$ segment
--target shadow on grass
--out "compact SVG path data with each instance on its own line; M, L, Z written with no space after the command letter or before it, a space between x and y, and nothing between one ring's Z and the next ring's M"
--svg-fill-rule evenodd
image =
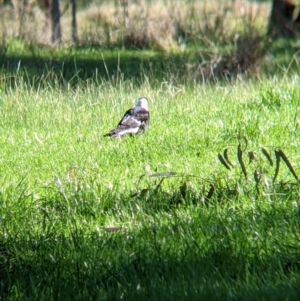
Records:
M46 50L44 55L37 54L25 55L20 54L6 55L0 59L2 82L6 81L7 83L12 84L16 82L18 77L21 75L25 81L37 85L54 83L63 85L67 83L71 85L75 85L86 80L91 80L96 82L107 81L114 83L130 80L137 83L144 82L147 77L150 82L162 80L165 78L184 78L184 70L187 60L187 55L179 54L170 54L156 53L149 51L105 51L89 49L85 50L79 49L77 54L75 50L66 54L56 51L51 53Z
M255 54L245 51L254 37L244 37L246 45L239 43L237 50L233 50L232 54L225 55L213 53L208 50L200 50L196 44L184 52L172 52L168 53L149 50L107 50L92 48L53 49L48 47L23 45L7 47L0 57L1 75L1 82L11 85L17 82L21 75L26 82L34 85L51 84L60 85L77 85L80 81L91 80L96 82L104 80L114 83L130 80L138 84L146 79L151 82L156 82L164 80L177 80L183 83L197 80L201 81L209 79L216 80L237 76L239 72L247 72L247 68L252 68L252 61L255 66L258 60L262 70L268 77L289 66L289 71L297 71L299 55L298 41L276 41L268 51L269 46L264 50ZM256 58L255 55L272 56L272 61L262 62L260 57Z
M76 223L72 224L73 229L69 235L46 232L40 235L34 235L29 232L11 237L1 238L0 244L1 296L6 300L40 300L44 299L53 300L178 300L298 300L300 293L300 249L285 242L280 242L275 239L271 243L263 242L247 236L244 220L240 219L236 229L230 229L231 225L221 224L216 227L217 218L205 227L201 226L203 216L189 224L179 223L172 225L160 225L146 226L136 230L96 231L87 234L77 228ZM270 229L270 222L277 220L272 214L266 214L267 220L261 217L260 222L266 226L265 230ZM296 219L289 219L292 224L296 224ZM280 212L288 216L291 212Z

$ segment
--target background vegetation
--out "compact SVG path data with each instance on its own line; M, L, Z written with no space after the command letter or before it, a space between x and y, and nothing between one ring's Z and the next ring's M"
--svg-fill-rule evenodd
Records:
M121 4L104 1L77 2L78 41L75 46L72 40L69 9L61 16L62 42L52 46L44 14L38 6L26 7L22 20L16 18L14 8L8 3L1 7L0 144L0 300L298 300L300 295L299 174L299 66L298 39L273 39L266 35L271 2L237 0L233 1L132 1L129 6L129 21L126 26ZM122 115L141 96L148 97L151 120L149 131L144 136L108 139L101 136L116 125Z

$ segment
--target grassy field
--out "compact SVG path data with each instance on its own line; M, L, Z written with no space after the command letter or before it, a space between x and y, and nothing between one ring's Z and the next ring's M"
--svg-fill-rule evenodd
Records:
M73 90L57 88L50 85L39 89L31 88L20 80L16 89L1 90L0 123L1 132L0 167L1 234L0 239L1 299L6 300L155 300L297 300L300 294L299 185L285 161L281 158L277 177L273 183L276 167L275 150L282 150L297 175L299 175L299 76L287 78L213 85L178 85L164 82L154 87L145 82L138 87L126 81L117 86L110 83L84 83ZM142 95L149 98L151 117L150 130L143 136L120 140L101 137L114 126L122 115ZM217 158L226 148L233 167L228 171ZM248 178L243 173L237 154L239 142ZM273 159L272 167L262 152L263 147ZM248 154L252 151L256 158L249 164ZM255 181L254 171L260 174L260 181Z
M65 41L58 47L46 45L40 28L29 18L23 28L29 38L8 36L14 27L2 22L0 31L0 131L0 300L273 300L300 300L300 231L299 187L300 110L299 40L278 40L268 44L262 37L264 27L260 26L269 12L268 3L249 2L249 10L240 8L247 2L240 0L216 11L216 2L208 3L206 14L213 17L207 23L199 22L197 11L203 12L203 2L191 1L177 14L180 7L176 1L165 2L157 1L152 11L147 1L144 7L131 6L132 26L143 12L145 22L155 26L142 37L143 30L130 33L126 40L116 28L112 2L103 2L106 9L90 6L78 12L79 32L82 44L72 47ZM150 124L148 132L142 136L111 139L103 136L117 124L122 116L142 96L149 98ZM257 11L257 18L248 32L237 23L253 21L249 16ZM104 36L100 29L106 30L107 45L95 45ZM183 42L178 42L179 24L183 27ZM126 41L136 42L140 47L127 47ZM70 22L67 14L62 21L64 26ZM154 40L151 30L158 33L159 39ZM224 16L223 24L215 22ZM191 16L189 4L195 9Z

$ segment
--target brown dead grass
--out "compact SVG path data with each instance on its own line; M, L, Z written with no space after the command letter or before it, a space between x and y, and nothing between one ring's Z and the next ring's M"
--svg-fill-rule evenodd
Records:
M242 0L231 1L227 0L213 0L193 1L177 0L161 1L157 0L149 1L140 0L130 2L129 9L129 21L126 29L122 7L115 7L113 0L97 5L95 3L77 13L78 34L80 46L92 46L109 48L120 47L139 49L154 49L166 52L175 51L182 52L188 44L198 48L199 59L191 65L189 64L185 71L192 77L217 77L228 76L238 73L254 73L258 70L261 62L268 48L264 38L264 34L266 30L270 11L270 4L264 4ZM37 7L33 7L30 13L26 12L21 25L15 20L12 9L7 8L1 12L2 20L0 34L7 36L20 36L33 43L50 44L50 27L46 22L44 13ZM61 19L63 36L62 47L71 45L71 12L67 11Z
M194 78L200 77L202 79L214 79L224 78L231 79L243 75L251 76L256 74L259 72L261 64L264 59L266 54L269 50L270 44L269 40L265 38L265 36L249 34L238 38L236 45L228 54L221 54L212 56L210 60L207 61L196 69L196 71L191 73Z
M253 28L257 28L266 27L269 13L269 6L264 4L260 4L243 0L237 0L232 2L227 0L196 1L185 4L185 0L177 1L160 1L156 0L151 2L139 1L139 5L133 4L129 6L129 21L128 28L125 29L123 12L122 8L116 9L113 4L104 4L100 6L92 6L78 14L79 35L81 38L82 43L90 43L94 45L122 45L127 47L140 48L147 48L151 47L161 50L167 51L175 49L185 43L185 41L204 37L215 40L225 40L228 36L232 36L238 32L243 31L246 24L250 23Z
M212 36L223 38L243 29L246 23L255 23L257 28L266 26L270 9L269 5L241 0L230 1L226 0L215 0L191 1L187 3L183 0L165 1L154 0L149 1L140 0L129 5L129 27L125 28L122 7L115 7L114 1L106 2L100 5L91 4L88 8L77 13L77 19L80 44L89 43L102 46L119 44L132 45L142 48L153 47L167 51L181 43L187 37L193 37L201 35ZM24 7L22 20L15 20L15 15L12 7L2 7L0 13L2 20L0 35L5 31L7 36L23 36L39 43L49 43L50 29L46 22L45 16L39 7ZM62 16L63 43L69 44L71 40L71 21L70 10Z

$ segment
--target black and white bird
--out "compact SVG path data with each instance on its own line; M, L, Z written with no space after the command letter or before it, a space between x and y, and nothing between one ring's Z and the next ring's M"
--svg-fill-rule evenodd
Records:
M108 133L103 136L108 136L118 138L122 138L122 136L129 134L131 135L136 134L142 134L146 131L149 124L150 117L148 109L148 100L144 97L138 99L136 106L126 111L123 117L115 128Z

